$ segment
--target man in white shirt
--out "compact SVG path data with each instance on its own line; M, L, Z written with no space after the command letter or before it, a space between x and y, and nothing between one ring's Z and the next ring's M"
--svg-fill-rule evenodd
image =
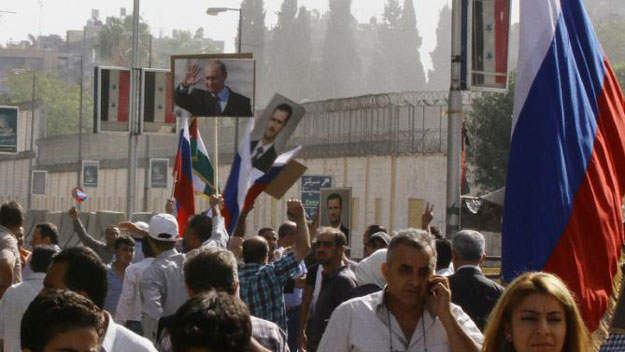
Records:
M434 276L436 261L435 245L432 237L425 231L413 229L401 230L392 240L387 251L387 258L381 269L388 283L384 290L359 298L347 301L334 310L319 346L319 351L331 351L335 352L348 351L426 351L430 352L443 351L463 352L465 351L478 352L483 341L483 336L471 319L457 306L451 303L451 296L447 279L440 276Z
M53 258L44 280L44 294L53 290L59 290L68 289L88 298L100 308L103 308L107 290L107 280L106 267L99 256L92 249L85 247L74 247L63 250ZM102 339L101 352L131 351L136 352L156 352L155 348L151 342L116 323L108 312L103 311L105 333Z
M31 274L21 283L13 285L8 289L0 300L0 339L2 342L4 352L21 352L20 335L20 324L24 313L31 302L39 293L43 287L43 282L47 269L56 250L51 245L43 245L39 246L35 246L30 260Z

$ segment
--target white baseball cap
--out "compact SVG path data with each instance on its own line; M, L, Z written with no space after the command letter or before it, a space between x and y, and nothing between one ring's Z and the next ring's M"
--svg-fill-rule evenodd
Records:
M178 240L178 233L179 227L176 219L173 215L164 213L159 213L151 218L149 226L149 236L154 239L159 241L174 242Z

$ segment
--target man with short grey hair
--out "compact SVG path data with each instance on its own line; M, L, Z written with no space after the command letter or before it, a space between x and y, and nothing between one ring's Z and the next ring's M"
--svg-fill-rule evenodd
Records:
M433 237L423 230L407 229L398 232L392 239L387 250L386 262L382 264L382 272L388 284L384 290L362 297L350 300L342 304L333 312L320 344L319 351L393 351L400 350L408 352L417 351L451 351L455 352L478 351L483 341L483 336L470 318L462 309L451 302L451 295L446 277L434 275L436 263L436 251Z
M452 302L462 307L482 331L485 327L487 318L503 291L503 287L491 280L485 277L479 266L484 263L486 258L485 249L485 241L482 234L473 230L461 230L452 238L452 259L455 270L455 273L448 277L452 295Z

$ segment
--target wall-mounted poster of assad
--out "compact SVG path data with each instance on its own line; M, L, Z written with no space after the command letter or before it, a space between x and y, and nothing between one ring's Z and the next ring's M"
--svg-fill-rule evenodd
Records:
M178 116L185 115L199 117L212 117L216 116L235 117L252 117L254 104L255 64L251 54L211 54L209 55L188 55L171 57L173 72L174 113Z
M0 152L13 153L17 153L17 142L18 108L13 106L0 106Z
M285 151L287 143L293 132L301 120L305 113L305 108L283 96L276 94L263 111L259 117L257 115L253 130L250 135L250 155L253 167L261 171L266 172L270 169L278 155Z
M97 187L98 185L99 161L82 161L82 187Z
M320 222L322 226L328 226L340 229L345 234L348 244L350 243L351 213L351 198L352 188L325 188L321 190L319 207L320 209Z
M151 187L156 188L166 188L168 184L168 172L169 160L162 158L151 158L150 161L150 181Z

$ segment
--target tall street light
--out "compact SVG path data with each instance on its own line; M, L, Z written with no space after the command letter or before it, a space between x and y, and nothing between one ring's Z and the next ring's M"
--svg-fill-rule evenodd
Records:
M221 13L229 11L239 11L238 30L237 53L241 53L242 37L242 13L241 8L214 7L209 7L206 12L208 15L215 16L219 15ZM234 155L237 155L239 140L239 117L235 117Z

